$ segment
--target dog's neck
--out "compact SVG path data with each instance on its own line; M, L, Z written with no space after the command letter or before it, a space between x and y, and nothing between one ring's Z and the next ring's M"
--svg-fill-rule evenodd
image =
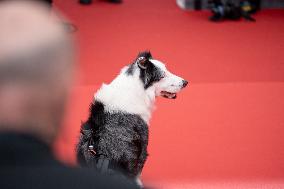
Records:
M116 77L109 85L103 84L95 96L95 99L105 104L105 110L109 112L121 112L139 115L148 124L151 117L151 114L154 108L155 97L155 92L153 87L149 87L148 89L144 89L143 84L139 78L139 73L135 73L132 75L128 75L122 70L121 74Z

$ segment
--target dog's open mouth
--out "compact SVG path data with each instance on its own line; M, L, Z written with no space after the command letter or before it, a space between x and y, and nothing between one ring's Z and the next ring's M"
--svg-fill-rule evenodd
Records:
M161 91L161 96L165 97L166 98L173 99L177 98L177 94L176 93L172 93L165 91Z

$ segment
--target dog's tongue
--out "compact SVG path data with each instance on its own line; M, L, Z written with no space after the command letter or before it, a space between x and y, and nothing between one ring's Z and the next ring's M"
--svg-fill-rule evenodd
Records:
M175 99L177 97L176 93L171 93L166 91L162 91L161 94L161 96L166 97L164 98Z

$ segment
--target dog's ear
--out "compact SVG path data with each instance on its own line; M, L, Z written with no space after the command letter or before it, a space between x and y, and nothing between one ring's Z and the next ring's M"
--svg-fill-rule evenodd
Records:
M152 55L150 51L143 51L139 53L137 57L140 58L138 57L143 57L149 60L150 59L152 59Z
M150 52L151 51L142 51L144 52L140 52L138 55L136 62L139 67L139 68L144 69L146 69L148 65L149 61L150 58L151 60L152 56Z
M144 57L138 57L136 61L137 64L139 68L144 69L148 68L147 67L147 59Z

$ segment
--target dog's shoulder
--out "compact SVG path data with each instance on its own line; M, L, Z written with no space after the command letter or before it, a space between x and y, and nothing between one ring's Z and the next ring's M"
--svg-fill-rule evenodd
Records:
M94 101L94 102L90 104L89 112L89 116L87 121L86 124L83 124L81 130L87 130L91 129L95 130L98 129L99 126L104 124L105 120L105 111L104 104L99 101Z

